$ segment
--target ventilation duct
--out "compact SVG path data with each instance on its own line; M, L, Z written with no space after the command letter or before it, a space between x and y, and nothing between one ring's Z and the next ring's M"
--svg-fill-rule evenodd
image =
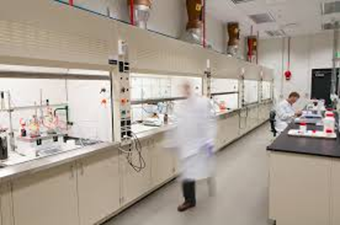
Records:
M229 55L236 56L238 52L239 43L240 39L240 32L239 25L237 22L227 23L227 30L229 38L228 42L227 51L227 52Z
M247 40L248 53L247 54L249 63L250 62L256 62L256 58L258 49L258 40L257 36L249 36L248 35Z
M131 20L132 23L138 27L143 29L147 29L147 24L150 14L151 9L151 5L152 5L150 0L136 0L130 1L132 0L127 0L129 8L130 6L131 8L131 2L133 2L133 12L130 11ZM133 14L132 16L131 14L132 12Z
M203 40L202 41L203 31L203 9L202 0L186 0L186 4L188 17L188 22L186 27L186 31L184 35L183 39L191 43L201 44Z

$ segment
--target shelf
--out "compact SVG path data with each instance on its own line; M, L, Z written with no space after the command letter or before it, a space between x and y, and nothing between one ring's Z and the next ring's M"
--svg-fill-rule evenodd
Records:
M183 97L176 97L172 98L167 98L153 99L137 100L136 100L131 101L132 106L133 105L146 104L156 104L160 102L167 102L180 100L184 100L187 98Z
M30 142L28 143L34 142L38 140L46 140L51 139L57 137L63 137L67 134L56 133L58 134L45 134L38 137L33 137L35 138L29 137L31 136L21 137L22 136L17 137L17 140L25 142Z
M53 108L59 107L63 107L69 105L66 103L61 103L59 104L54 104L44 105L28 106L14 107L10 109L4 109L0 110L0 112L8 112L19 111L28 110L37 109L41 109L49 107L55 107Z
M219 96L226 95L239 94L239 92L237 91L233 91L231 92L224 92L212 93L211 96Z

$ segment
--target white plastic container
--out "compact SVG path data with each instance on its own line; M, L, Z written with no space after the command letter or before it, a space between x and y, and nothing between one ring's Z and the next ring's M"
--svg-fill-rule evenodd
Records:
M307 123L303 121L301 122L300 123L299 130L301 134L303 134L307 133Z
M323 120L324 129L324 133L334 133L335 131L335 122L334 113L329 111L327 111L325 115L325 118Z

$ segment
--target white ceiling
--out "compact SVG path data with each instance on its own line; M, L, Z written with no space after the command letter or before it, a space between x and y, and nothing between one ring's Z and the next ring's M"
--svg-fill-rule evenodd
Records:
M340 13L323 16L321 12L321 4L324 2L333 2L337 0L254 0L247 3L235 4L230 0L207 0L207 12L215 18L224 22L230 22L235 21L240 23L242 35L250 35L251 27L253 24L255 34L259 31L262 38L269 36L264 32L267 31L283 29L288 36L294 36L315 33L321 32L322 31L321 27L324 22L329 22L333 20L340 20ZM270 13L274 18L276 22L257 25L247 16L259 13Z

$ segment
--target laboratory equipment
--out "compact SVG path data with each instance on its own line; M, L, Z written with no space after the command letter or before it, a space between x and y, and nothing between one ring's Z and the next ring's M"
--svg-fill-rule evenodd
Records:
M26 137L27 136L26 123L22 118L21 118L19 122L21 127L20 132L21 137Z
M308 124L319 124L321 123L323 118L321 114L320 114L316 111L303 111L303 113L301 117L296 118L294 122L300 124L302 121Z
M323 120L324 129L324 133L328 134L333 133L335 133L335 122L334 113L329 111L325 113L325 118Z
M143 121L143 125L148 126L150 126L161 127L163 124L161 120L162 119L156 118L148 118Z
M337 137L336 133L326 133L322 131L312 130L308 130L307 132L303 133L298 129L292 129L288 131L288 135L291 136L299 137L316 138L332 139L336 139Z
M7 135L5 130L0 130L0 160L4 160L8 158L8 142Z
M300 121L300 128L299 126L300 129L301 134L302 133L306 133L307 131L307 123L302 121L301 123Z

